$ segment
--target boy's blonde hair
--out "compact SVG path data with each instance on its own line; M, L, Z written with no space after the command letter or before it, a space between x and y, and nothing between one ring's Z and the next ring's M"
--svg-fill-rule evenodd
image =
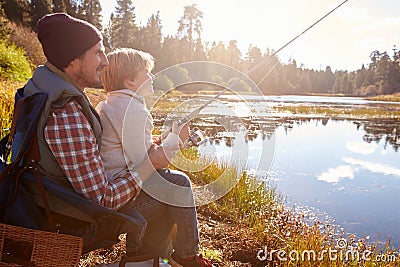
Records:
M154 66L154 58L148 53L130 48L118 48L107 55L108 60L109 64L103 71L103 85L106 92L109 92L125 88L124 83L125 79L134 79L139 71L145 69L148 71L152 70Z

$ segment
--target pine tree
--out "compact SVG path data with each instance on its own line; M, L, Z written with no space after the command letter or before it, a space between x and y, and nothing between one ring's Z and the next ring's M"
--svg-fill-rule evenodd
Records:
M221 41L217 42L213 42L210 49L207 52L209 60L212 61L224 64L226 64L226 49L224 43Z
M11 21L18 23L23 23L24 25L27 21L24 21L25 14L27 14L29 7L28 9L29 4L28 0L0 0L1 5L4 11L4 15Z
M192 4L194 5L184 7L184 13L183 17L179 20L178 37L179 38L188 40L191 55L189 55L191 58L194 51L193 49L195 46L195 40L201 39L202 25L201 20L203 17L203 12L198 9L196 4Z
M139 39L140 37L140 45L138 48L145 51L151 53L156 60L161 56L162 44L162 34L161 30L162 28L159 13L151 15L148 21L146 26L140 30Z
M164 38L163 45L161 52L161 57L157 60L157 64L159 69L164 69L168 67L173 65L178 64L179 60L178 59L179 44L177 39L176 38L171 36L168 36Z
M356 91L360 94L364 93L361 90L362 87L365 80L367 76L367 71L364 66L364 65L361 66L363 67L355 72L354 83L354 87Z
M52 12L51 1L49 0L31 0L30 7L30 11L31 23L30 23L32 28L35 28L37 21L45 15L49 14Z
M70 15L74 17L79 17L79 8L81 5L81 0L64 0L64 3L66 7L66 12Z
M52 3L53 3L53 7L52 9L54 13L61 12L65 12L63 13L67 12L66 7L65 1L63 0L53 0Z
M260 63L263 59L262 53L260 49L259 48L254 46L250 46L246 54L245 63L246 69L246 73L248 73L250 78L255 84L259 84L262 80L262 78L266 72L267 71L267 67L264 63L263 67L259 65ZM255 68L258 64L259 66L260 67Z
M227 52L228 60L227 64L232 67L237 69L241 69L242 61L241 59L242 55L238 47L237 46L237 42L236 40L231 40L229 43L228 47L227 45Z
M201 39L197 39L195 43L193 59L195 61L206 61L207 59L206 52L205 54L203 43L202 45Z
M113 35L110 41L112 48L123 47L129 47L136 48L138 43L135 43L135 37L138 31L135 20L136 16L135 15L135 8L131 0L117 0L116 6L114 14L114 20L112 24L112 29Z
M324 79L326 87L324 92L322 93L330 93L334 84L335 80L335 78L330 66L327 66L323 75L322 79Z
M113 13L111 13L109 21L107 25L103 30L103 41L105 48L107 52L111 50L112 49L112 45L111 40L114 38L113 25L115 19Z
M102 28L102 20L101 13L102 9L99 0L83 0L82 4L79 7L79 16L80 18L89 22L94 25L97 29L101 30Z
M395 91L396 83L396 66L395 66L386 52L383 52L377 64L376 69L376 75L375 75L378 82L379 86L380 93L385 94L389 94L394 92Z

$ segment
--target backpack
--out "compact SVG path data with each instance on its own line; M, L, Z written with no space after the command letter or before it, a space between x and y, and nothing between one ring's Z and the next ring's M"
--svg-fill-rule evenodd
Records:
M57 232L83 237L84 242L83 253L94 249L108 247L119 242L119 234L128 232L137 236L138 243L136 247L140 246L146 225L145 219L138 213L133 213L129 216L101 206L82 197L69 188L56 182L52 179L39 173L37 166L40 156L36 138L37 124L48 95L44 93L37 93L30 96L24 96L24 88L20 88L16 92L11 132L0 141L0 223L24 227L33 229ZM70 206L87 215L84 219L71 215L59 214L50 209L48 201L48 195L54 196ZM41 196L43 207L38 206L26 187L26 183L36 184Z

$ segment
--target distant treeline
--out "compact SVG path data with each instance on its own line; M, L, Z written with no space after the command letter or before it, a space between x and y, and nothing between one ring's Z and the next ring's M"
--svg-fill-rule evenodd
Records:
M228 65L244 73L249 73L249 76L264 94L323 94L368 95L387 94L400 92L400 52L395 50L391 56L386 52L372 51L370 55L370 62L366 65L360 64L360 69L355 71L338 70L334 71L328 66L323 70L306 69L303 65L298 66L297 62L293 59L288 62L282 63L277 56L270 57L273 51L261 51L257 46L250 46L244 56L238 48L236 39L226 44L216 41L211 43L201 40L203 12L199 10L195 4L184 7L182 18L178 18L179 26L175 35L163 36L162 31L162 20L159 13L151 15L146 25L137 25L134 4L131 0L117 0L114 12L111 15L106 26L102 27L101 6L99 0L0 0L2 8L2 16L15 23L35 30L34 26L39 18L46 14L57 12L65 12L73 16L89 21L103 31L105 44L107 51L119 47L130 47L146 51L152 54L156 60L156 73L170 66L191 61L212 61ZM174 80L170 77L161 77L158 82L161 88L167 88L174 85ZM229 84L225 78L215 75L208 80L212 79L219 83ZM250 90L248 86L244 85L242 90ZM260 62L265 62L254 70ZM184 69L180 76L185 76ZM190 76L186 75L186 79L190 80Z

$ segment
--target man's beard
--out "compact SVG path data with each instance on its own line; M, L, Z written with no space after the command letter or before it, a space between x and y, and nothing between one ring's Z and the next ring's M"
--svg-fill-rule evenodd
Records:
M82 85L85 87L81 89L88 88L94 88L99 89L103 88L102 80L101 79L101 75L97 76L99 70L102 71L102 67L97 68L95 73L94 74L87 70L85 64L81 63L81 70L77 76L78 84Z

